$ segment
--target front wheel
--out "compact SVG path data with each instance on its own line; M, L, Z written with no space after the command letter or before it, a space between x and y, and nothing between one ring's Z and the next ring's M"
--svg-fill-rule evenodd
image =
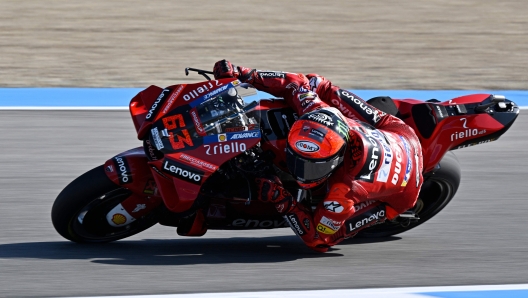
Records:
M358 233L357 237L369 238L386 237L407 231L425 222L440 212L451 200L454 196L459 186L461 177L461 171L459 162L454 153L448 151L439 163L439 168L433 171L433 173L424 175L425 180L420 192L416 205L412 210L418 215L420 219L416 221L404 220L387 221L384 223L366 229Z
M131 236L151 227L158 222L157 212L155 211L123 227L114 227L109 225L106 218L106 214L113 208L132 194L130 191L115 184L105 174L104 168L102 165L87 172L76 179L67 186L58 196L53 205L51 215L53 224L57 232L66 239L76 242L85 243L100 243L113 241L125 238Z

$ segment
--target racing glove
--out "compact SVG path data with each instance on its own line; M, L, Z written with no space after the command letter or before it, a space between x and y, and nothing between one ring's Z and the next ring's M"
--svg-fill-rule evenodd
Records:
M275 204L276 209L279 213L284 214L292 210L295 205L293 197L283 186L279 178L275 176L267 176L269 177L256 178L258 200L262 202Z
M236 78L244 82L248 82L252 77L253 72L254 74L255 69L251 69L243 67L238 67L232 64L231 62L224 59L215 63L213 70L214 75L215 79L230 78Z
M232 78L238 78L238 68L230 62L224 59L220 61L216 62L213 68L213 71L215 79Z

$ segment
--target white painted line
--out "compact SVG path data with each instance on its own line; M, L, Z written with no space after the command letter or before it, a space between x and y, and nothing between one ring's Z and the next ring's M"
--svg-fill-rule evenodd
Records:
M484 291L528 290L528 284L519 284L515 285L496 285L466 286L427 287L389 288L367 289L349 289L327 290L299 291L280 291L258 292L241 292L219 293L180 294L158 295L119 296L83 297L86 298L211 298L215 297L228 298L266 298L277 297L300 298L311 298L322 297L343 298L347 297L362 298L384 297L399 298L423 298L427 297L432 298L426 293L439 292L473 292L478 291L484 295L474 297L486 297Z

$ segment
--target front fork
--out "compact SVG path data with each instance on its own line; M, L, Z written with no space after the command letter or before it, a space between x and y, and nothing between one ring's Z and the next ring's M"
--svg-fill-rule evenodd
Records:
M106 216L108 224L114 227L121 227L129 224L149 213L162 203L162 199L149 167L147 158L142 147L138 147L124 152L106 161L104 165L105 171L110 180L116 184L131 191L132 194L109 211Z

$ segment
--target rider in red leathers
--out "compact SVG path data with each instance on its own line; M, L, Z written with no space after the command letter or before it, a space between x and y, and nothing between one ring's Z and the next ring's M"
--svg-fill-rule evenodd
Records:
M324 253L331 246L355 235L361 230L386 220L392 220L415 205L423 180L422 148L414 130L398 118L376 109L351 92L339 88L323 77L316 74L301 74L273 71L265 71L233 66L229 61L221 60L214 65L214 74L216 79L234 77L274 96L283 98L299 116L289 132L286 153L287 164L291 174L302 188L312 189L327 183L327 195L314 212L297 203L276 177L257 178L259 200L274 203L279 213L283 214L296 234L311 248Z

